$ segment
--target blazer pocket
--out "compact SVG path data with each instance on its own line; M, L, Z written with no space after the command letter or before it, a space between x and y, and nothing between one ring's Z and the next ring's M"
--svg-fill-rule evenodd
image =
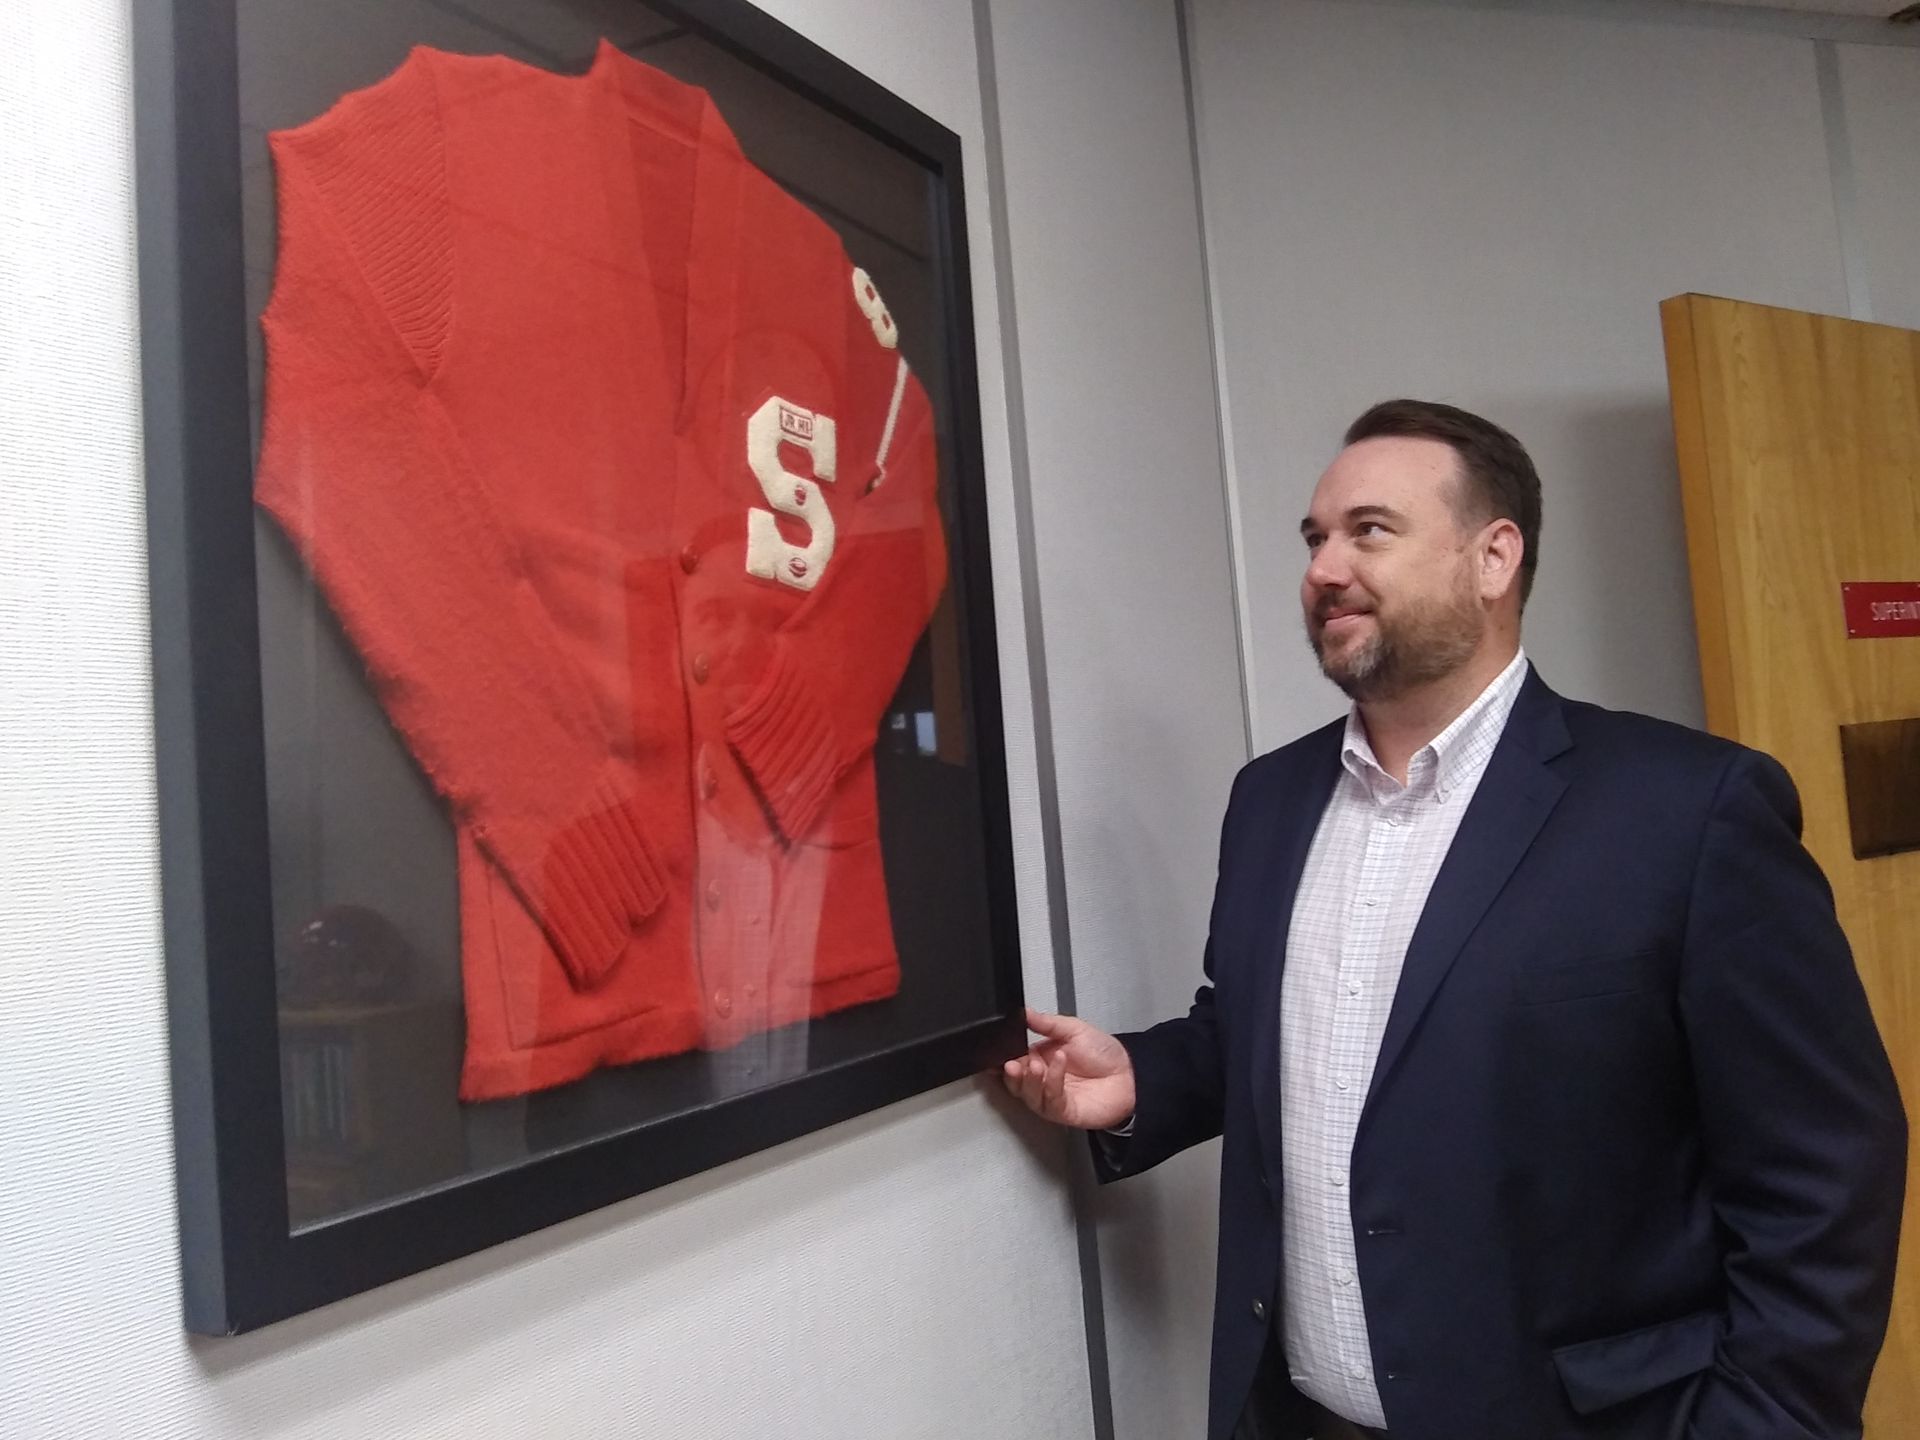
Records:
M1551 1353L1572 1410L1583 1415L1592 1414L1706 1370L1712 1363L1724 1324L1722 1313L1715 1310L1699 1312L1661 1324L1554 1349Z
M1535 1005L1637 992L1654 987L1662 971L1660 952L1649 950L1626 955L1608 956L1543 964L1524 964L1518 971L1515 983L1516 998L1523 1004Z

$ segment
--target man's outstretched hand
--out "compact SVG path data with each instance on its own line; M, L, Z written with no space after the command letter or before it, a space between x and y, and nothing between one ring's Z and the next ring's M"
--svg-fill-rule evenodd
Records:
M1025 1056L1006 1061L1002 1075L1009 1090L1046 1120L1083 1129L1098 1130L1122 1126L1135 1112L1134 1072L1127 1051L1113 1036L1076 1018L1028 1009L1026 1025L1040 1036Z

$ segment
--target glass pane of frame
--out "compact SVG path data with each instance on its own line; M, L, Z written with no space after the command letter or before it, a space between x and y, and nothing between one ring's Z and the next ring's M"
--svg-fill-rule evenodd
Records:
M1002 1014L989 891L990 808L1005 802L983 778L966 625L983 565L962 563L951 348L935 177L923 163L667 12L624 0L243 0L236 10L259 653L287 1211L295 1232L564 1150L738 1099Z

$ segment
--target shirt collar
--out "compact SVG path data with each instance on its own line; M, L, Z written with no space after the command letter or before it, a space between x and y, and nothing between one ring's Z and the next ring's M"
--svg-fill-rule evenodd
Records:
M1528 663L1524 649L1518 649L1514 658L1465 710L1409 760L1407 790L1425 789L1429 784L1443 795L1455 787L1466 770L1487 760L1509 717L1527 673ZM1366 733L1357 704L1347 714L1340 762L1378 798L1383 783L1390 794L1402 787L1380 766Z

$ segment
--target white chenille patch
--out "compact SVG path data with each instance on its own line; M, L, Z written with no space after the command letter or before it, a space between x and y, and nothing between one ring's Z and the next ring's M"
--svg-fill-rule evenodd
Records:
M909 370L904 357L898 362L890 406L875 458L876 474L867 487L869 491L877 488L886 478L886 465L904 397Z
M772 510L807 523L811 534L806 545L796 545L781 535L774 512L757 508L749 509L746 569L750 574L808 591L818 584L834 551L835 523L831 508L815 500L816 482L834 482L837 459L837 434L834 420L774 396L767 399L747 421L747 452L749 464ZM791 445L809 452L813 473L809 478L787 470L780 453L782 445Z
M876 287L865 270L857 267L851 272L854 294L857 305L868 320L877 341L887 349L897 348L898 336L895 324Z

